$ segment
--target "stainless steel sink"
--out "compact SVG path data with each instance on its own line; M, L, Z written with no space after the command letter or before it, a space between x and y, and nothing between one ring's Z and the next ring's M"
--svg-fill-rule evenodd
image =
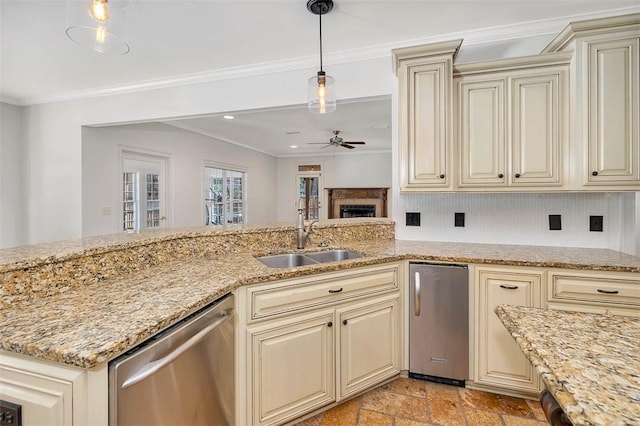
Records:
M258 260L267 266L273 268L290 268L294 267L339 261L351 259L360 258L361 256L357 253L346 250L332 250L328 251L302 254L298 253L293 253L258 257L257 260Z
M317 264L319 262L313 259L302 254L282 254L280 255L264 256L256 258L261 262L267 266L273 268L288 268L307 265Z
M323 263L353 259L362 257L357 253L346 250L333 250L329 251L313 253L307 253L306 256L311 258L321 263Z

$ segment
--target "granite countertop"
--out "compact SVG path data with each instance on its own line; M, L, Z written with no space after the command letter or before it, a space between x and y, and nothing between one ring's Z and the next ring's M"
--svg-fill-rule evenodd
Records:
M540 373L549 391L557 401L571 422L576 425L625 425L640 424L640 318L633 317L559 311L501 305L496 308L497 315L525 354Z
M576 269L640 272L640 258L609 250L408 241L360 238L334 247L350 249L361 254L363 258L285 269L271 269L258 261L256 255L273 254L273 247L267 251L260 249L260 244L250 247L251 252L219 254L212 252L159 262L150 266L112 275L98 281L76 286L65 285L27 300L8 304L0 310L0 349L84 368L91 368L108 361L172 324L240 286L408 259L430 261L569 268ZM52 262L51 252L67 246L59 257L71 258L80 256L84 246L89 254L108 250L108 243L120 247L174 239L176 234L161 232L143 235L130 235L93 238L83 242L62 243L14 250L0 250L0 267L10 271L18 265L34 264ZM198 230L181 231L180 235L201 236ZM320 248L311 244L307 251L330 250L332 246ZM244 228L241 232L265 232L263 228ZM205 233L234 233L234 230L209 231ZM280 252L295 252L299 250L281 248Z

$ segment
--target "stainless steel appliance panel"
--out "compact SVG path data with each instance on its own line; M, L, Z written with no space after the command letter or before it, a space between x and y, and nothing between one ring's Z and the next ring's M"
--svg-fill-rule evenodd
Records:
M409 371L419 377L452 379L460 384L469 378L469 340L468 323L469 319L468 272L467 266L424 264L411 263L410 267L409 340Z
M234 425L234 339L233 296L231 295L156 336L139 347L132 350L109 364L109 423L114 426L169 425Z

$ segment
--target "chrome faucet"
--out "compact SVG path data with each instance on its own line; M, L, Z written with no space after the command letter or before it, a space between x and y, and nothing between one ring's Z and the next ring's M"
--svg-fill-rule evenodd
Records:
M312 232L312 228L313 224L319 222L316 220L312 221L305 229L304 222L303 213L303 209L298 209L298 214L296 227L297 231L297 249L304 249L305 244L308 237Z

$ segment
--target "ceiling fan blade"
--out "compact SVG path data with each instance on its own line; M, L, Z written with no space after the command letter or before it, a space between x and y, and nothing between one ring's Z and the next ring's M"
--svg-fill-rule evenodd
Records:
M366 143L363 141L344 141L343 143L350 144L363 145Z
M319 149L324 149L329 147L333 145L331 144L324 144L326 145L322 147Z
M356 147L348 145L344 143L341 143L340 146L350 149L354 149Z
M329 145L329 144L325 142L320 142L322 143L306 143L309 144L316 144L325 145Z

